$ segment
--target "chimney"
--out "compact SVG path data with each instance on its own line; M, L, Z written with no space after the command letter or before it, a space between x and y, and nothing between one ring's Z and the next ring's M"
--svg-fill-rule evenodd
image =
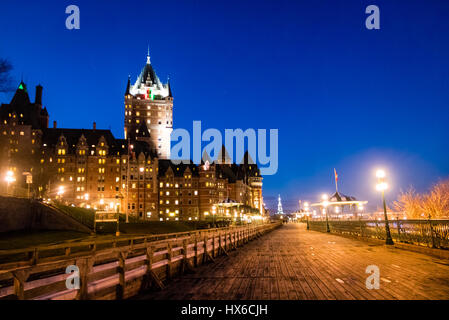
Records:
M93 122L93 130L96 130L96 122Z
M55 121L53 121L53 128L56 129L57 127L57 122Z
M36 86L35 105L36 104L42 105L42 96L43 88L40 84Z

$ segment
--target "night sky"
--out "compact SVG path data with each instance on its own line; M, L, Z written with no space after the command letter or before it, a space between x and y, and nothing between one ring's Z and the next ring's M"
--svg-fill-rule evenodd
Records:
M376 167L383 167L387 171L391 188L387 196L391 202L400 190L412 185L423 192L439 179L449 176L449 1L422 0L354 1L229 0L165 1L0 1L0 57L9 59L14 66L12 75L17 86L22 76L34 100L34 85L44 85L43 101L50 114L50 123L57 119L58 127L90 128L95 120L98 128L110 128L116 137L123 137L124 95L128 74L134 82L145 63L148 44L153 66L163 82L170 76L174 97L174 127L191 130L193 120L201 120L204 128L250 128L279 129L279 169L277 174L264 178L264 194L268 207L275 208L277 194L281 193L285 209L296 210L298 199L316 201L323 192L334 192L333 167L340 176L339 191L369 201L373 209L381 202L374 188ZM81 13L81 30L65 29L65 7L71 4L79 5ZM365 9L370 3L380 7L380 30L367 30ZM13 93L0 94L0 102L9 103Z

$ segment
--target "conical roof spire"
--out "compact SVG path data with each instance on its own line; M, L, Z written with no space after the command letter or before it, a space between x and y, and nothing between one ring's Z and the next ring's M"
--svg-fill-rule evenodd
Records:
M12 105L26 105L30 103L30 101L27 90L26 84L22 81L21 81L10 103Z
M150 55L149 50L149 46L148 44L147 58L147 64L151 64Z
M125 94L126 95L130 94L130 87L131 83L130 80L130 76L129 74L128 79L127 86Z

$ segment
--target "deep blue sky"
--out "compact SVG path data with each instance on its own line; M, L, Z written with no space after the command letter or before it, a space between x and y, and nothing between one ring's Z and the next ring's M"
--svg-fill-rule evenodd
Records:
M94 120L99 128L110 128L117 137L123 136L123 97L128 74L134 81L145 62L148 43L153 64L160 78L165 81L170 74L174 96L174 126L190 129L194 120L201 120L205 128L279 128L279 172L264 179L264 193L268 207L276 207L275 197L281 192L286 209L295 209L298 199L316 200L322 192L333 192L333 167L337 168L340 178L340 191L377 204L378 197L373 188L375 167L382 166L388 171L391 185L390 201L400 189L412 184L422 192L440 178L449 176L449 1L422 0L354 1L316 0L302 1L190 0L165 1L0 1L0 56L10 59L14 66L13 76L18 83L22 75L34 97L34 86L40 82L44 87L44 101L52 121L57 119L59 127L91 127ZM65 29L65 7L71 4L79 5L81 13L81 30ZM365 29L365 7L373 3L380 7L381 30ZM0 102L9 102L12 94L0 94Z

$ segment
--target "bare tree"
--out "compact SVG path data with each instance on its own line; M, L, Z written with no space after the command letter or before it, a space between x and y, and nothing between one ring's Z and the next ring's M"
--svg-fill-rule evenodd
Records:
M399 193L398 200L393 202L393 205L396 210L404 212L408 218L412 219L416 219L423 218L422 214L423 212L423 196L417 193L413 187L410 187L407 191Z
M10 72L13 68L12 64L7 60L5 59L1 59L0 57L0 92L8 92L13 91L12 82L11 75L10 77Z
M393 205L396 210L405 212L408 218L415 219L425 219L429 218L433 219L444 218L449 218L449 179L440 181L434 185L428 193L422 194L418 194L413 187L410 187L408 191L400 193L397 201L394 201Z
M426 214L432 218L445 218L449 217L449 179L439 181L436 185L435 184L429 193L423 196L423 200L422 204L423 210Z

